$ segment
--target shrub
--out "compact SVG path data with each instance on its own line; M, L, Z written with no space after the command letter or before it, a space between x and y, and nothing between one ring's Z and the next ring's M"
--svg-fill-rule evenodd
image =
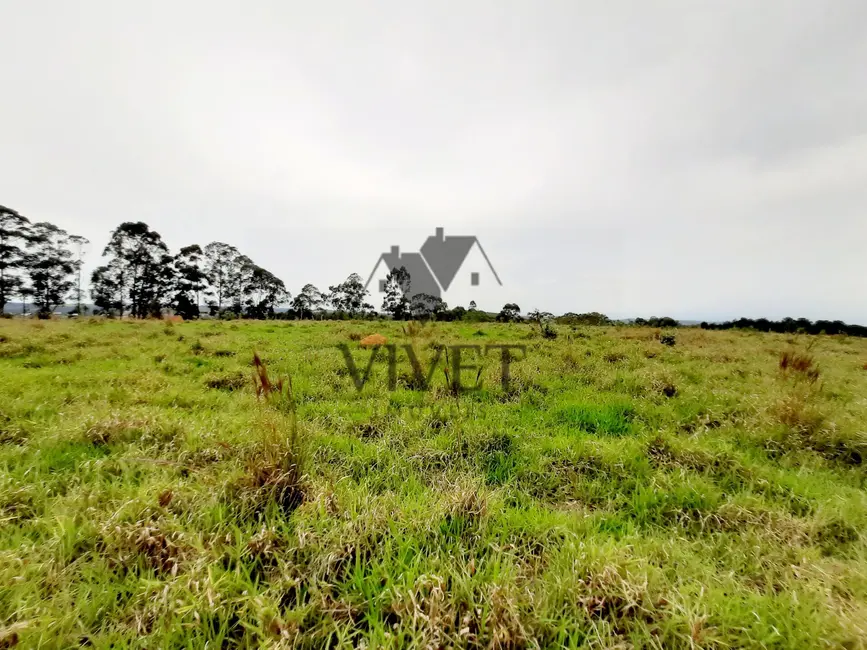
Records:
M543 338L551 340L556 339L558 335L557 331L553 328L547 323L544 323L542 329L542 334Z

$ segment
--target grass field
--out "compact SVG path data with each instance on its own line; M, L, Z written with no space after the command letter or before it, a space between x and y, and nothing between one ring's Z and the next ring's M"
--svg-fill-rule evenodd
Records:
M661 343L659 331L628 327L560 328L557 340L543 339L532 325L431 324L410 337L397 322L125 322L0 320L0 647L389 647L665 647L863 648L867 637L867 469L867 339L677 329L673 346ZM403 353L395 391L389 391L384 349L364 390L357 391L337 344L348 343L362 372L370 355L357 340L376 331L399 345L412 343L425 363L441 344L522 343L528 350L512 363L510 389L501 388L499 359L493 352L484 361L481 390L456 394L438 369L431 390L419 390ZM253 351L261 356L271 380L291 376L292 389L255 391Z

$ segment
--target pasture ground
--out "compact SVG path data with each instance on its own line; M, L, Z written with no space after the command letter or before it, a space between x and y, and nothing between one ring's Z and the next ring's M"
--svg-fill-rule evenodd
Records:
M400 648L647 647L858 648L867 637L867 339L677 329L674 345L664 345L658 331L631 327L559 328L553 341L530 325L435 323L407 335L398 322L132 322L85 319L77 322L0 320L0 647L382 647ZM441 345L519 343L528 347L512 364L509 391L499 385L499 356L486 356L479 391L455 393L439 368L429 390L422 390L401 350L395 391L389 391L384 348L367 385L358 392L337 345L348 344L362 373L371 352L357 341L374 332L399 345L412 344L425 365ZM271 383L291 376L291 391L253 385L253 352L260 354Z

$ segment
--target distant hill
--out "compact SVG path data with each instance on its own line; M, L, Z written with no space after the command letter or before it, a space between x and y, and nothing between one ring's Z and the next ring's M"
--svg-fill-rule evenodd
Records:
M7 302L4 311L8 314L17 315L21 315L23 310L23 303L19 302ZM59 307L55 310L55 313L67 314L76 308L76 304L66 304L66 305ZM84 313L92 313L94 306L88 303L83 303L83 308L87 311ZM34 307L31 303L27 303L27 313L31 314L36 311Z

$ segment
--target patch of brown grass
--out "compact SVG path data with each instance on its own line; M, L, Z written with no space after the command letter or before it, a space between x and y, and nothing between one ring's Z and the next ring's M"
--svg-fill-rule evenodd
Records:
M418 648L490 648L500 650L527 648L530 636L521 617L524 594L511 586L495 585L475 593L471 602L449 590L449 582L439 575L420 575L410 587L392 587L389 592L391 602L387 612L388 619L395 621L394 626L418 641ZM482 602L488 605L483 608L475 605Z
M387 344L387 338L380 334L372 334L361 339L359 344L363 347L375 347L385 345Z
M776 511L758 507L748 507L734 503L725 503L720 506L710 523L712 529L724 532L740 532L747 528L759 532L762 536L781 544L794 547L803 546L810 542L810 532L805 521Z
M799 352L792 349L781 352L779 359L779 369L787 376L791 376L805 380L810 383L814 383L819 379L820 371L815 359L809 352Z
M27 621L20 621L5 627L0 628L0 650L4 650L8 648L12 648L18 645L20 639L19 636L19 632L22 632L28 628L31 623Z
M652 374L649 379L649 388L653 393L660 394L668 398L674 398L678 393L678 388L675 382L675 377L673 373L668 371L660 371Z
M247 386L248 380L244 373L240 371L226 373L215 373L207 376L204 381L205 385L209 388L218 390L231 391L240 390Z
M481 492L475 486L458 486L449 494L448 499L447 513L451 516L460 516L466 520L479 521L487 515L488 509L488 502L487 495Z
M623 569L613 566L608 566L597 572L592 573L579 581L580 585L576 599L591 620L603 620L609 623L613 632L619 636L627 633L634 620L651 624L663 617L662 611L668 604L664 599L651 600L646 580L639 581Z
M125 416L119 413L115 413L109 418L94 422L86 427L83 434L86 441L94 445L107 445L128 442L135 439L160 443L166 442L174 438L179 432L177 425L171 425L161 424L149 418L137 418Z

